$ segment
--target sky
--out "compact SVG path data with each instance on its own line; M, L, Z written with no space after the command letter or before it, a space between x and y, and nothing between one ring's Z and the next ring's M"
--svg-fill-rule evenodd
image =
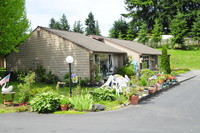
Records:
M109 34L109 30L112 28L114 21L120 19L122 13L127 13L125 9L125 7L124 0L26 0L26 8L27 16L29 20L31 23L31 28L34 30L37 26L41 26L48 27L51 18L54 18L59 21L63 14L65 14L70 25L71 30L75 21L81 21L81 25L82 23L85 27L85 19L89 17L88 16L89 12L92 12L94 16L95 20L97 20L99 24L99 27L103 36L108 36Z

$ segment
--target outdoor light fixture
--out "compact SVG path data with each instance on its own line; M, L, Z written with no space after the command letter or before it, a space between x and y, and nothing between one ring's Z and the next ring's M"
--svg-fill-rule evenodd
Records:
M73 63L73 57L71 56L67 56L66 59L66 61L69 65L69 76L70 80L69 84L70 90L70 96L72 96L72 87L71 82L72 84L71 73L71 63Z

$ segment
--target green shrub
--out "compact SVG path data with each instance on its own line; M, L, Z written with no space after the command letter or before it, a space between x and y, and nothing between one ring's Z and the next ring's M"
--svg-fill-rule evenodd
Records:
M156 72L154 71L152 71L148 69L143 69L143 71L142 69L140 73L142 76L149 77L150 77L156 74Z
M70 103L73 105L76 110L80 111L84 111L91 110L92 105L93 101L93 100L90 94L88 94L79 96L78 95L74 96L69 99Z
M59 80L58 76L57 76L51 73L53 72L50 71L46 74L45 79L45 83L50 84L54 84L58 82Z
M4 68L0 68L0 77L2 78L6 76L6 69Z
M30 96L31 97L33 97L38 94L41 93L52 91L52 88L47 86L42 88L37 87L39 88L35 88L31 89Z
M83 86L88 86L90 82L91 81L87 78L83 79L80 80L80 85Z
M160 68L161 72L163 72L167 74L170 74L171 72L170 64L169 57L168 55L166 46L163 45L162 48L162 52L161 59Z
M68 98L63 95L60 96L60 102L59 100L60 105L70 104L68 103L70 103Z
M24 112L29 110L29 107L25 105L21 105L23 106L20 106L16 108L16 112Z
M60 98L58 97L60 97L58 93L51 91L47 92L46 92L39 94L30 101L31 111L41 113L50 113L54 112L58 109L60 104L59 101L60 103Z
M92 94L93 99L96 101L109 101L107 100L112 101L116 100L115 90L113 90L105 88L98 88L94 89L94 90Z
M117 74L124 75L122 76L128 75L126 76L130 77L134 75L134 70L133 65L127 65L129 66L124 66L117 69Z
M128 101L127 97L123 95L120 95L116 97L116 101L118 102L118 104L122 105L120 104L128 103Z
M11 71L11 75L10 80L13 81L19 81L20 80L19 77L24 77L29 73L27 71L17 70L12 72Z
M31 86L35 81L35 74L34 72L30 72L26 75L28 76L22 77L24 76L19 76L19 79L25 83L21 83L16 87L19 89L19 93L20 99L19 97L19 102L24 102L24 103L28 102L31 94Z
M53 71L48 71L50 72L46 73L46 69L40 64L38 64L36 70L35 68L36 77L36 81L39 82L50 84L54 84L58 82L59 80L58 76L55 75L51 72Z
M38 64L36 70L35 68L36 77L36 81L41 82L45 82L46 69L40 64Z
M141 76L143 77L140 77L140 86L147 86L148 84L147 80L145 76Z

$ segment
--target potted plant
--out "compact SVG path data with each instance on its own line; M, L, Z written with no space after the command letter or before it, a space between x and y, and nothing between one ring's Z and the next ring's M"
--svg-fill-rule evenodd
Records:
M134 104L133 105L138 103L139 99L139 95L138 92L139 94L138 90L139 91L137 87L133 87L131 88L127 91L126 96L129 98L130 104Z
M60 107L62 111L66 111L68 108L69 103L70 103L68 99L66 97L62 97L60 100Z

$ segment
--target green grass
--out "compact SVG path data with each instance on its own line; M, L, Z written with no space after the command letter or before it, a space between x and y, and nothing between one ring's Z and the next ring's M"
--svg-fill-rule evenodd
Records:
M1 104L0 105L0 113L11 113L16 112L16 108L12 107L7 106L9 107L7 107Z
M192 70L200 70L200 50L175 50L169 49L168 52L169 55L170 53L170 64L172 69L176 69L176 68L180 69L184 68L188 68ZM159 50L161 50L160 48Z
M171 56L170 61L172 69L175 68L187 68L195 70L200 69L200 50L194 51L178 50L168 50L168 54L172 55Z

